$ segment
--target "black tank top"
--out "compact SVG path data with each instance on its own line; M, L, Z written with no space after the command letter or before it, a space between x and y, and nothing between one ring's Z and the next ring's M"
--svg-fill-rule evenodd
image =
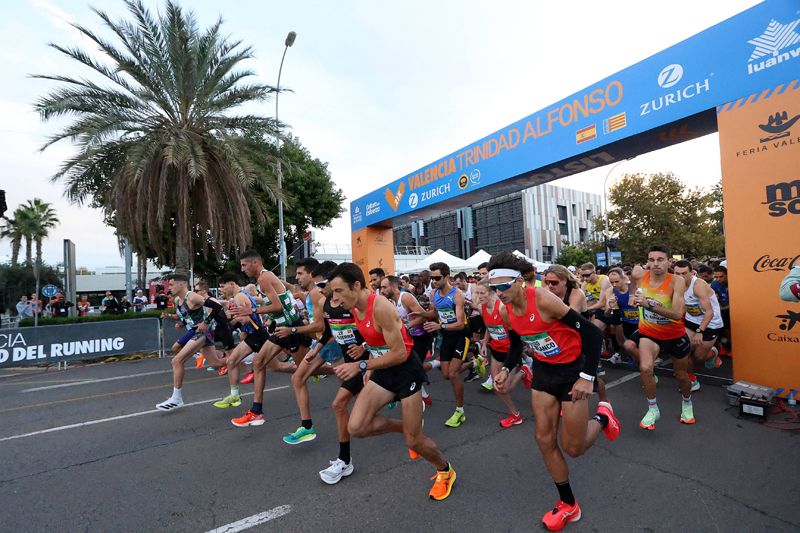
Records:
M329 334L342 346L347 346L351 344L362 344L364 341L356 326L355 320L351 312L344 309L340 306L336 307L331 306L329 298L326 298L323 310L325 319L326 331L325 337Z

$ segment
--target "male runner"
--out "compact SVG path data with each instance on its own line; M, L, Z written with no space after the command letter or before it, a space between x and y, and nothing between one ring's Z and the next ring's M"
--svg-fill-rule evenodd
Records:
M206 301L202 296L188 289L188 277L180 274L175 274L170 277L169 284L170 291L174 298L174 303L177 317L187 329L187 333L177 341L173 347L173 351L178 351L171 361L173 376L173 394L166 400L156 405L157 410L166 411L174 410L184 405L182 394L182 388L185 371L184 367L185 361L199 351L214 367L218 368L224 365L224 361L219 357L211 339L208 335L208 323L204 311L204 305Z
M683 398L680 422L686 424L695 424L691 396L691 383L689 378L691 345L683 324L685 283L683 278L669 273L669 250L665 245L651 246L648 256L648 272L637 265L633 270L631 278L635 293L632 304L640 308L638 331L625 344L626 349L639 360L640 374L648 405L648 409L639 426L652 431L661 416L656 397L656 382L653 374L655 359L661 354L671 356L675 375Z
M353 263L341 263L331 274L332 303L352 312L358 330L364 339L371 355L371 359L341 364L334 370L340 379L347 380L363 374L366 383L356 400L348 424L348 432L355 437L365 437L392 432L403 433L406 445L436 467L435 482L428 495L433 499L442 500L449 496L457 473L444 458L433 440L423 434L423 405L419 389L426 379L420 360L413 350L413 342L403 326L395 306L385 298L368 290L361 269ZM392 401L401 401L402 420L386 418L377 414L379 410Z
M292 353L296 364L306 353L306 349L311 340L297 335L297 328L303 324L294 306L292 295L274 273L263 268L263 264L260 254L254 250L247 250L240 257L241 270L249 277L257 279L257 289L265 303L256 309L256 314L266 314L271 322L269 328L270 336L253 359L254 383L254 398L252 406L243 416L231 420L232 424L238 427L257 426L264 424L262 401L265 383L266 366L284 349ZM286 338L275 335L275 329L282 326L289 327L289 334ZM249 308L240 308L235 311L234 316L249 316L253 311Z
M639 316L639 309L631 304L631 286L630 281L621 268L615 267L608 271L608 278L611 286L605 290L606 307L604 312L607 317L618 346L623 346L626 340L630 338L638 328ZM613 365L622 363L622 356L617 352L608 359Z
M495 387L502 391L506 389L510 372L519 362L523 349L532 352L534 359L532 395L536 440L546 466L556 485L560 499L553 510L542 516L542 523L549 531L560 531L568 523L581 519L581 509L572 492L568 477L568 467L561 449L572 457L578 457L593 445L602 430L610 441L619 437L620 425L609 403L601 402L598 406L596 415L587 421L589 411L588 400L592 392L603 337L597 327L565 304L547 289L528 286L523 288L521 282L522 275L529 267L529 263L510 252L503 252L493 256L489 264L491 288L497 292L507 311L510 330L510 348L505 364L495 377ZM560 448L558 437L560 424Z
M717 368L722 365L717 350L714 346L723 329L723 322L721 316L719 303L715 293L706 282L695 275L691 263L681 259L675 263L674 274L683 278L686 284L686 289L684 296L686 311L684 318L684 324L692 345L692 355L691 368L693 362L703 363L708 369ZM692 392L700 390L700 383L690 368L689 378Z
M723 340L720 344L720 353L724 355L731 356L732 343L730 325L730 307L728 283L728 274L727 267L721 264L713 268L713 274L714 280L711 284L711 288L713 289L717 296L720 307L720 311L724 326L722 336L727 339L727 343Z
M370 284L372 288L376 294L380 294L380 288L382 279L386 276L385 271L381 268L376 267L369 271L370 280Z
M464 411L464 386L460 376L463 362L467 356L470 342L468 332L466 328L465 299L462 292L450 284L450 268L446 263L438 262L430 265L430 278L434 292L432 309L420 315L431 320L438 315L438 321L426 321L423 328L431 333L439 330L442 340L439 357L444 378L450 380L457 407L453 414L444 424L455 429L467 421ZM415 318L417 314L412 312L411 317Z
M582 287L587 299L587 312L593 324L605 334L609 321L604 314L604 310L606 305L605 296L607 290L610 286L607 276L597 273L595 266L591 263L586 263L580 266L580 274L582 282ZM605 373L602 365L598 365L597 374L601 376ZM604 347L601 353L601 357L608 357L610 352Z

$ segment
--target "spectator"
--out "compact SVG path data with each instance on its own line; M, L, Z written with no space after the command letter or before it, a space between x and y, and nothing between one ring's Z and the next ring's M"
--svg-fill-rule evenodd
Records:
M30 296L31 307L32 309L33 315L41 314L43 308L43 304L42 300L38 299L36 294L32 293Z
M79 301L77 307L78 316L84 316L88 315L91 308L91 305L86 294L82 294Z
M133 310L137 313L144 312L146 308L147 299L144 295L143 291L140 289L136 291L136 295L133 300Z
M18 315L20 319L30 318L34 317L33 307L31 302L26 295L20 296L20 301L16 305L16 310Z
M120 303L114 296L110 291L106 291L106 294L101 303L100 311L104 314L117 314L121 312L121 308Z
M75 305L71 302L67 301L63 293L58 292L55 297L49 304L51 311L52 317L65 317L69 316L69 308Z
M129 312L132 306L131 302L127 300L127 296L122 296L120 300L120 307L121 311L119 312L125 313Z
M167 309L169 300L165 294L162 288L154 299L155 304L157 309L162 311Z

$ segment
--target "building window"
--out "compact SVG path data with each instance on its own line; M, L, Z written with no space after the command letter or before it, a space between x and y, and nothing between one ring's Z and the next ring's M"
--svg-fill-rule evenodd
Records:
M561 236L563 236L568 237L569 235L568 226L566 222L559 222L559 232Z
M579 228L579 236L580 242L584 242L587 240L588 236L588 230L585 228Z
M543 253L542 258L543 262L547 263L551 263L553 260L553 247L551 246L544 246L543 249Z
M576 204L573 203L572 206L572 213L573 217L576 217L577 215L577 208Z
M566 223L567 219L567 208L568 207L559 205L558 207L557 205L558 214L558 218L559 222L563 222Z
M587 209L586 212L586 219L587 221L592 219L592 213L591 209Z

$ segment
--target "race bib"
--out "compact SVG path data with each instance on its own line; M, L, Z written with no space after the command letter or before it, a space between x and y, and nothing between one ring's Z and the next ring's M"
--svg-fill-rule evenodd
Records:
M643 316L645 321L653 324L663 325L670 324L672 321L668 318L663 316L648 309L642 308Z
M702 316L702 310L700 306L698 305L694 305L692 306L688 306L686 307L686 311L689 315L694 316Z
M347 345L356 344L355 329L351 327L343 327L337 328L331 327L331 331L336 342L341 345Z
M531 351L532 350L537 356L545 358L554 357L561 353L561 349L551 336L547 333L542 333L532 336L522 336L521 339Z
M372 357L375 358L381 357L390 351L390 347L387 345L383 346L376 347L370 346L367 347L370 352Z
M508 334L502 326L498 325L486 325L487 329L490 335L491 339L498 341L502 341L508 339Z
M437 309L438 314L441 322L448 324L456 322L456 314L454 309L442 308L444 309Z
M638 320L639 316L639 314L638 310L634 309L630 310L626 310L622 313L626 319L635 320L633 319Z

